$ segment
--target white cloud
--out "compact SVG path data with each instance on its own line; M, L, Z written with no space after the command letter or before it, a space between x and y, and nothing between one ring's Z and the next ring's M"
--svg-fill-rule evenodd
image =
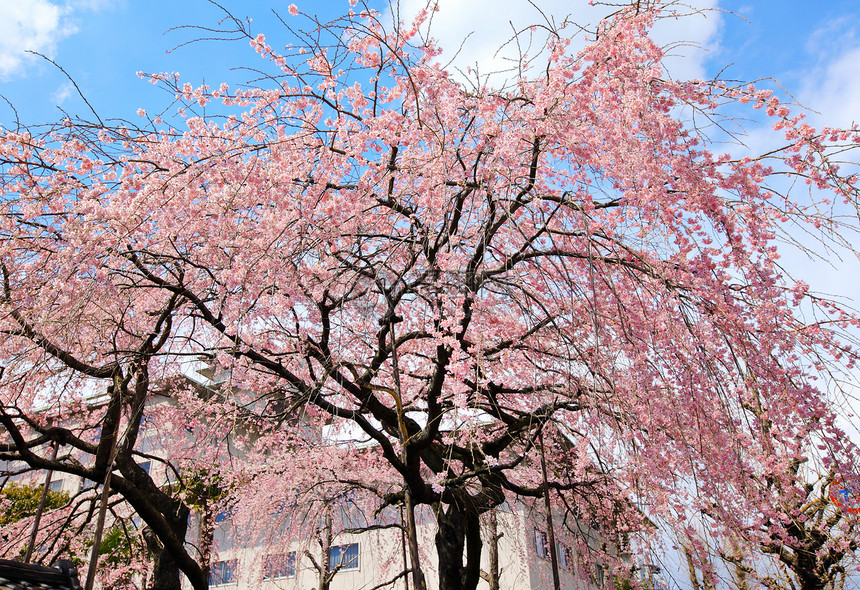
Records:
M777 94L781 100L799 103L800 107L792 107L793 114L804 112L809 123L816 127L847 127L860 124L860 27L853 18L830 19L822 26L809 34L797 55L797 64L793 69L779 74ZM755 156L785 146L787 142L783 131L773 131L774 119L764 116L760 110L758 116L753 113L746 113L752 118L739 120L736 125L744 127L740 136L745 146L733 150L739 155ZM766 82L760 86L768 87Z
M809 35L803 50L812 58L811 65L782 76L798 82L793 96L807 109L807 120L814 126L844 127L860 123L860 29L852 19L835 19ZM844 304L860 308L860 284L845 277L856 277L860 269L856 243L860 243L860 235L844 227L841 232L844 243L824 247L813 229L793 228L790 236L794 243L782 245L780 263L790 276L808 282L816 294L836 299ZM772 130L773 119L762 117L748 122L747 134L742 137L746 148L733 150L739 155L758 155L788 145L783 132ZM795 178L770 179L772 189L784 193L789 193L799 202L830 196L809 187ZM857 210L837 200L821 213L832 217L843 216L847 225L856 224ZM857 161L857 154L842 154L840 158ZM842 163L842 172L858 165Z
M515 33L527 25L544 23L549 20L560 24L569 14L571 19L582 24L598 22L603 13L597 8L589 5L583 0L543 0L533 5L524 0L473 0L467 3L456 0L437 0L438 10L431 15L430 34L444 50L444 56L450 59L457 55L452 65L462 70L476 67L481 74L510 69L520 51L535 57L544 39L536 39L532 48L523 42L518 46L513 43L506 44ZM425 0L406 0L401 3L401 14L405 21L426 5Z
M817 63L797 76L803 82L797 95L798 101L805 107L811 110L806 117L813 126L846 127L860 125L860 28L853 19L835 19L810 35L805 50L817 59ZM844 235L846 246L832 251L819 263L811 263L807 260L802 269L804 280L822 292L845 298L856 307L860 305L860 287L857 282L845 278L857 276L860 266L856 245L860 236L854 233ZM856 224L856 210L837 201L830 214L848 216L848 222ZM857 154L842 154L842 158L856 163L841 165L842 171L857 170Z
M466 3L460 0L437 0L438 11L432 14L430 33L444 50L443 56L453 60L452 66L461 70L477 67L481 75L511 69L521 51L534 58L544 40L538 29L530 46L526 36L520 37L520 44L508 43L516 32L529 25L560 24L567 20L590 29L618 7L592 5L586 0L475 0ZM652 33L657 44L672 47L667 64L671 77L682 79L704 76L704 62L708 56L706 49L714 45L722 20L719 12L708 10L716 6L718 0L693 0L673 7L678 16L659 20ZM428 5L427 0L402 0L400 4L400 18L406 21ZM580 35L579 47L584 45L584 35Z
M706 78L705 63L716 47L720 29L723 23L723 13L716 9L719 0L698 0L684 4L678 4L673 8L675 15L661 19L655 25L651 35L655 42L667 49L664 64L673 78L678 80Z
M54 52L57 41L75 32L74 27L66 22L65 18L68 8L54 4L46 0L0 0L0 77L6 78L23 72L27 62L32 61L33 57L27 50L50 55Z
M56 89L52 95L53 102L57 105L61 105L73 94L74 90L74 86L70 81L61 85Z
M24 74L28 66L38 58L29 52L37 52L54 58L58 42L78 31L74 18L82 13L96 11L112 6L111 0L66 0L62 2L47 0L0 0L0 80Z
M811 120L818 125L838 126L845 127L860 123L860 44L850 47L845 47L840 54L810 73L806 78L803 91L800 96L801 103L816 111Z

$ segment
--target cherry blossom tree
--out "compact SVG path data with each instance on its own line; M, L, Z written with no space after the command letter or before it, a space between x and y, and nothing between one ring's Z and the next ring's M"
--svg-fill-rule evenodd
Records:
M772 588L786 588L797 587L809 589L843 588L852 568L856 568L858 543L856 532L858 521L856 514L846 513L832 501L831 494L839 484L834 482L834 477L832 473L814 480L810 478L800 489L792 490L794 503L784 507L784 513L792 518L777 523L763 522L764 534L759 531L751 531L760 535L756 540L764 553L777 557L780 567L775 570L783 575L766 577L763 582ZM748 577L762 577L754 568L735 560L738 570L748 569Z
M733 585L739 588L749 588L754 584L776 589L801 588L815 590L843 588L857 564L857 516L850 508L847 512L831 499L840 485L832 472L826 476L800 475L802 465L795 463L789 467L792 488L773 490L768 488L777 482L758 482L780 509L747 520L747 527L734 526L720 535L711 535L710 530L722 528L728 519L712 510L703 512L704 518L697 531L687 530L682 542L692 584L696 588L715 588L722 572L720 565L728 572Z
M332 463L331 442L360 441L383 467L371 490L380 507L403 506L412 584L423 589L430 574L417 543L415 511L427 506L435 517L438 588L475 588L480 578L482 516L508 501L549 499L561 512L586 516L607 538L605 564L625 536L644 530L645 516L683 533L689 513L714 513L717 533L729 538L755 520L775 526L791 518L780 498L799 483L795 464L811 459L851 479L856 451L836 425L827 392L815 379L855 357L847 334L858 318L781 273L776 243L792 224L812 231L827 245L858 222L818 214L825 204L858 204L857 176L835 163L860 142L859 130L814 129L768 91L716 81L671 81L663 74L663 52L647 36L663 5L635 3L601 22L583 50L571 48L572 28L551 29L544 51L520 63L508 85L468 84L444 69L437 48L420 35L422 21L389 25L369 9L324 24L305 18L292 5L284 21L293 37L284 50L228 18L262 58L258 84L242 88L193 86L172 75L152 75L182 103L183 129L154 118L139 126L65 121L44 135L6 130L0 148L4 196L0 229L3 424L12 439L2 456L100 481L114 468L110 485L144 519L165 558L157 587L178 588L180 570L197 590L206 587L205 567L186 550L188 502L158 485L140 468L136 440L153 381L182 375L187 359L206 354L229 376L216 395L196 396L195 427L234 430L246 413L263 420L245 442L277 450L259 457L255 481L325 477L344 485L356 484L354 469ZM760 158L722 153L701 121L720 123L728 106L763 110L789 143ZM44 421L37 409L80 407L93 386L107 391L107 404L93 414L102 433L98 441ZM50 463L36 448L56 439L84 454ZM786 174L808 183L810 191L778 191L774 179ZM299 451L317 461L289 461Z
M8 441L0 447L0 456L16 465L23 464L34 470L49 470L78 477L81 483L80 489L66 506L51 513L50 522L43 522L35 544L40 550L36 557L49 563L60 557L88 560L95 542L107 561L100 569L102 583L120 584L115 587L136 587L133 582L142 577L149 580L151 588L178 588L180 570L198 587L208 585L207 562L198 560L184 543L191 539L188 528L191 503L178 491L184 480L177 468L184 464L170 455L159 457L143 452L137 444L142 412L135 418L129 407L128 389L108 390L107 403L92 405L92 400L74 400L81 391L75 391L69 378L53 403L58 411L47 417L43 407L29 408L20 389L11 381L8 388L16 393L5 399L0 420ZM110 516L106 539L92 534L101 504L96 484L104 481L107 466L111 464L116 473L111 473L109 488L113 495L104 505ZM31 523L27 520L15 530L4 530L4 553L13 557L27 547ZM172 484L165 486L163 478L153 478L147 473L149 463L157 463L159 471L167 470L173 474ZM108 462L99 467L99 451L110 439L111 427L116 437ZM111 426L109 422L112 402L127 412ZM61 451L55 456L44 449L46 441L58 443ZM146 545L152 563L140 559L140 547ZM174 445L185 438L182 425L177 423L181 432L170 439ZM133 521L139 517L146 526L141 529ZM52 366L62 372L63 365ZM27 371L37 371L32 365Z

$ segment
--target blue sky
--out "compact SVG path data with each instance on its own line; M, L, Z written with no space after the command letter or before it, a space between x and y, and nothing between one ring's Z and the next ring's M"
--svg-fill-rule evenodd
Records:
M178 71L193 84L204 80L215 85L227 77L231 82L244 78L231 67L254 64L255 57L246 44L206 42L177 47L203 34L181 25L214 26L224 14L215 6L203 0L150 0L144 2L97 0L0 0L0 92L16 107L23 123L32 124L60 119L59 106L72 114L86 114L86 107L76 97L66 77L52 65L24 52L32 49L53 58L72 77L102 117L132 117L140 106L152 112L169 103L169 97L136 76L136 72ZM860 106L860 0L746 0L695 0L686 3L711 9L704 18L692 17L664 24L659 32L661 42L692 41L703 49L684 51L684 57L675 61L679 77L689 75L713 75L728 65L725 76L749 80L773 76L806 106L826 114L816 122L850 123ZM471 32L467 54L479 61L492 52L510 29L509 21L522 24L540 15L524 0L442 0L435 33L449 47ZM283 38L283 27L272 18L272 7L286 15L289 2L233 0L222 2L235 16L253 18L253 28L273 39ZM600 13L582 0L543 0L538 3L548 15L570 14L581 20L593 20ZM323 0L315 3L295 0L301 10L330 17L348 9L347 0ZM7 127L15 120L11 109L0 104L0 123ZM402 0L403 11L414 10L423 0Z

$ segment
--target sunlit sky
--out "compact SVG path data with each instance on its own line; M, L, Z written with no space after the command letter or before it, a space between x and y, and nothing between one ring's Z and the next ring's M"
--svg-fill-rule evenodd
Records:
M262 32L276 49L290 40L284 25L306 27L308 20L288 14L291 1L301 12L325 20L344 14L350 7L347 0L222 0L219 4L201 0L0 0L0 94L8 103L0 102L0 126L14 129L17 119L26 126L57 121L66 114L93 119L88 107L78 95L78 89L103 120L114 118L136 120L139 107L156 114L169 105L173 96L137 76L137 72L179 72L185 81L217 86L224 80L232 85L255 77L246 69L261 62L246 40L234 42L198 40L225 23L225 9L242 21L250 20L253 34ZM654 34L659 43L673 46L667 74L677 78L721 76L728 79L757 80L810 109L809 118L814 125L846 126L860 120L860 0L675 0L678 12L700 11L698 15L661 21ZM611 9L579 0L438 0L439 11L434 16L432 34L450 56L460 48L454 67L478 66L479 71L493 70L492 55L511 35L512 28L554 19L593 24ZM830 264L812 263L787 251L784 263L818 292L848 297L860 308L860 265L853 251L828 254ZM764 153L779 137L755 121L745 121L747 144L753 152ZM378 0L366 0L386 16L397 9L404 18L426 5L426 0L400 0L399 8Z
M156 114L169 105L173 97L139 77L137 73L179 72L185 81L218 86L223 80L233 85L255 77L246 69L261 62L246 40L233 42L198 40L211 34L204 29L224 26L226 10L242 21L250 20L253 34L262 32L276 49L291 40L283 24L300 27L308 22L303 16L290 16L288 8L293 1L301 12L325 20L344 14L350 7L347 0L223 0L218 4L201 0L0 0L0 93L7 103L0 102L0 126L14 129L17 119L26 126L57 121L66 114L93 119L78 90L104 121L113 118L136 120L139 107ZM674 46L666 74L676 78L713 77L751 81L757 80L810 109L809 120L816 125L847 126L860 119L860 0L677 0L677 11L700 14L660 21L654 36L661 44ZM511 35L512 28L551 19L593 24L611 9L579 0L438 0L439 11L434 16L432 34L450 56L459 49L455 67L477 66L479 71L493 70L492 55ZM860 308L860 262L851 250L829 255L831 265L794 259L797 253L786 252L785 264L816 291L848 297ZM779 136L755 121L745 121L747 144L753 152L764 153ZM384 15L398 9L404 19L426 5L426 0L400 0L399 9L379 0L367 0Z
M206 33L186 26L214 27L225 16L217 6L203 0L149 0L142 2L119 0L0 0L0 93L13 104L24 124L50 122L63 116L59 109L84 116L86 110L68 78L56 67L27 51L42 53L64 69L103 118L120 117L132 118L139 107L153 110L170 98L137 77L136 72L179 72L191 83L242 79L229 68L254 65L255 57L246 43L205 42L186 44ZM816 122L846 125L860 116L860 0L689 0L687 4L710 10L700 16L664 23L658 33L660 42L689 42L697 48L680 47L684 57L673 61L675 77L712 76L723 70L727 78L750 80L772 76L801 103L821 113ZM465 35L472 35L461 55L461 62L482 62L510 34L511 26L541 21L541 14L525 0L441 0L433 34L445 48L456 49ZM275 41L286 38L283 25L274 18L273 8L289 21L288 2L257 0L227 0L220 4L240 19L252 18L252 28ZM586 0L539 0L536 4L549 16L561 20L567 13L577 22L593 22L605 9L589 7ZM349 10L346 0L294 0L300 11L329 18ZM16 118L10 107L0 105L0 123L7 127ZM402 0L401 13L406 14L423 4L423 0ZM385 13L390 7L382 1L376 6Z
M173 97L138 77L137 73L179 72L185 81L216 86L225 81L232 85L254 78L250 72L234 68L257 66L259 59L245 40L239 42L195 41L210 34L203 29L223 26L226 10L243 21L250 19L253 34L262 32L276 49L290 40L277 12L289 26L307 25L306 19L290 16L288 6L293 1L301 12L326 20L345 13L350 7L347 0L223 0L219 5L202 0L0 0L0 93L9 103L0 103L0 126L15 127L16 119L26 125L58 121L66 113L92 119L88 106L78 97L78 88L103 120L114 118L137 120L137 109L159 114ZM721 76L728 79L757 80L810 109L809 120L816 125L846 126L860 119L860 0L677 0L679 12L702 11L699 15L661 21L654 34L660 43L673 46L668 75L678 78ZM434 17L432 34L451 56L468 36L454 65L461 68L477 65L480 72L492 70L495 50L511 36L512 27L541 22L544 18L592 24L611 9L590 6L588 0L438 0L439 10ZM860 265L851 251L845 251L835 265L793 262L788 251L785 263L818 292L843 295L860 302L860 288L851 277L859 275ZM754 121L746 121L746 142L752 152L765 153L779 137ZM426 4L426 0L400 0L399 12L404 18ZM390 15L393 8L385 1L367 0L382 13ZM41 53L57 65L27 51Z
M350 7L347 0L222 0L218 3L201 0L0 0L0 97L0 126L32 125L59 121L65 114L93 119L88 107L79 96L80 92L103 120L117 118L138 121L138 108L157 114L169 105L173 97L139 77L136 73L179 72L185 82L210 84L246 82L255 76L246 69L261 63L246 40L233 42L198 40L212 35L205 30L225 25L225 10L242 21L250 20L253 34L264 33L273 48L291 41L284 25L306 27L306 18L288 14L291 2L303 13L326 21L347 12ZM809 120L816 125L847 126L860 119L860 0L676 0L676 10L697 15L660 21L654 36L661 44L673 46L667 74L675 78L714 77L750 81L757 80L810 109ZM494 69L493 54L511 35L512 29L548 19L560 22L567 16L577 23L592 24L612 9L589 5L589 0L439 0L431 33L450 57L459 49L455 67L475 66L482 72ZM805 280L815 291L846 297L860 307L860 262L851 250L827 254L830 264L813 263L787 250L784 261L796 278ZM752 152L765 153L780 137L755 121L743 121L747 134L744 140ZM426 0L402 0L396 9L385 0L366 0L386 16L397 10L404 19L426 5Z

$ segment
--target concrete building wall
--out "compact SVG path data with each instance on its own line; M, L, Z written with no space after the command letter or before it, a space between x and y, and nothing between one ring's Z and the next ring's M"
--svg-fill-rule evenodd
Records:
M219 552L213 563L236 561L235 575L226 583L212 585L219 590L305 590L318 588L319 574L312 561L322 564L322 553L319 541L293 540L270 546L257 545L244 547L238 542ZM549 559L540 556L535 543L535 530L541 530L528 516L527 511L520 508L500 510L496 513L498 540L500 587L506 590L540 590L552 588L552 573ZM357 563L350 563L335 574L330 586L331 590L368 590L393 579L404 570L404 545L399 529L385 529L355 534L340 534L333 538L332 545L336 547L357 546ZM419 527L419 540L422 564L429 590L436 589L437 558L434 543L435 527L426 514ZM571 551L568 555L566 569L560 569L561 586L566 590L595 590L593 576L577 567L577 556ZM295 556L287 572L273 579L265 575L267 557L291 554ZM489 538L485 538L482 554L482 570L489 571ZM397 590L411 588L402 575L391 588ZM482 578L478 588L488 590L489 583Z

